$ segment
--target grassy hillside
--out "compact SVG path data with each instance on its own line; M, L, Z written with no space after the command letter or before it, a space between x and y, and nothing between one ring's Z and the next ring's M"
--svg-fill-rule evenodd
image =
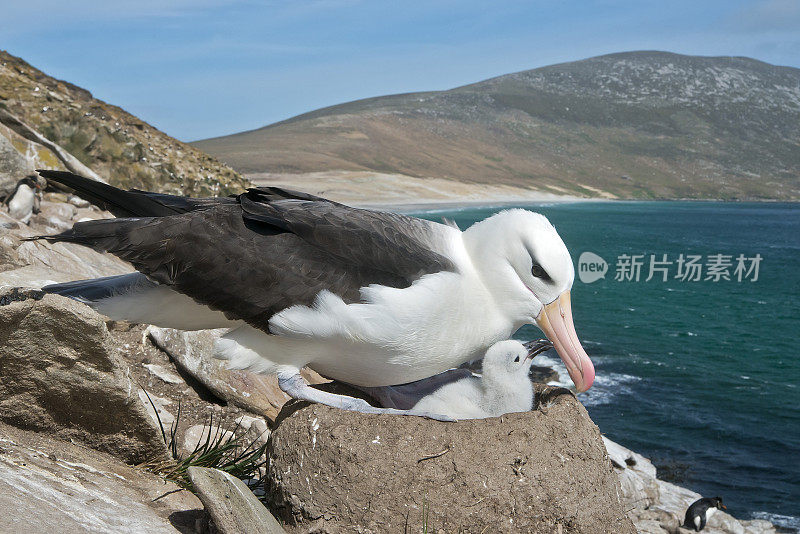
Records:
M93 98L90 92L66 82L51 77L31 66L21 59L0 50L0 106L70 153L113 185L201 196L239 192L248 184L242 176L215 158L169 136L119 108ZM18 138L12 140L23 153L27 149ZM57 161L53 161L53 168L58 166Z
M749 58L685 56L661 52L632 52L609 55L506 75L448 91L405 94L373 98L322 109L253 131L192 143L244 173L299 173L329 170L368 170L472 182L503 183L551 192L595 196L606 194L628 198L800 199L800 69L769 65Z

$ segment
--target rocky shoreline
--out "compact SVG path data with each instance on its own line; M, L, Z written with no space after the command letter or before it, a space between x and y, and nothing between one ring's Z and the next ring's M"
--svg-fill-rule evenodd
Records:
M217 331L191 333L109 321L80 303L35 291L45 283L128 272L131 267L112 257L76 246L23 241L25 237L69 227L75 220L109 215L59 193L46 193L39 212L25 226L0 210L0 465L0 531L52 530L61 532L118 531L121 525L138 532L389 532L413 530L486 532L678 532L684 509L700 495L657 478L656 469L648 459L603 437L582 406L568 390L538 385L536 410L495 419L445 423L405 417L366 416L288 401L273 378L226 370L221 362L206 358ZM264 453L248 481L250 489L232 476L196 464L176 471L214 429ZM705 533L776 533L768 521L743 521L721 512L712 518ZM552 369L539 368L536 383L553 380ZM317 384L325 381L310 371L306 377ZM251 488L269 508L255 503Z

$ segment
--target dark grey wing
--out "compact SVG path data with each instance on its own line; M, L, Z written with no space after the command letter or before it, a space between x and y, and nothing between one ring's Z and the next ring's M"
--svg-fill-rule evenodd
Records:
M342 204L320 197L303 192L298 191L277 186L258 186L260 187L249 188L248 192L253 195L257 195L258 198L263 201L271 201L283 199L294 199L326 202L342 206Z
M224 197L194 198L132 189L124 190L67 171L37 170L39 174L48 180L70 188L80 197L113 214L118 217L160 217L178 214L219 205L230 205L238 203L237 197ZM297 199L330 202L320 197L276 186L253 188L249 190L263 200L270 201L285 199Z
M236 199L228 197L195 198L149 192L134 189L124 190L67 171L37 170L40 175L50 181L58 183L71 189L82 198L105 210L109 211L118 217L164 217L219 205L231 205L236 204Z
M316 200L289 199L274 201L264 201L257 192L250 190L247 194L239 196L245 221L257 222L273 229L292 233L318 249L335 256L347 264L362 266L392 274L405 280L405 287L424 274L446 270L453 271L455 267L444 251L446 237L453 230L444 225L404 215L350 207L320 199Z
M269 317L294 304L310 305L320 291L328 289L348 302L359 301L359 288L372 284L406 288L419 275L454 268L446 258L426 248L425 232L433 243L438 227L453 231L443 226L407 217L355 209L323 201L280 200L269 203L280 205L255 215L244 209L254 209L249 202L263 206L267 204L250 200L252 192L239 198L242 204L222 205L166 217L111 219L76 223L71 230L46 239L74 242L112 253L132 263L138 270L157 282L168 285L232 319L241 319L267 332Z

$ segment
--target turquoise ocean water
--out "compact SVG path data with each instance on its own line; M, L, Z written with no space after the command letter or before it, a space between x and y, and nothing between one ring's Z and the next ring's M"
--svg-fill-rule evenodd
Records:
M558 230L572 254L577 271L580 253L594 252L609 264L605 278L585 284L576 277L572 297L576 328L598 371L594 388L579 396L602 432L614 440L653 459L663 477L708 496L722 495L731 513L740 518L762 517L800 532L800 296L800 204L772 203L660 202L590 202L525 206L546 215ZM416 215L436 220L447 216L463 228L496 212L500 208L467 208L459 210L427 211ZM677 279L679 256L700 256L701 281ZM635 255L643 255L640 278L616 280L617 267ZM735 270L739 254L749 269L752 257L761 256L756 282L752 271L739 282ZM657 270L649 282L650 254L674 263L657 265L667 270L668 280ZM714 281L708 267L720 253L719 271L726 271L732 280ZM535 327L524 327L517 336L528 339L541 335Z

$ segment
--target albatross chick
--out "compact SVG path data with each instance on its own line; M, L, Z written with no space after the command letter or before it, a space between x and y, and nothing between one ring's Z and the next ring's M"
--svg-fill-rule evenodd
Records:
M528 411L532 409L534 400L533 385L528 375L534 356L552 347L551 343L545 340L534 342L527 346L517 340L506 340L494 344L487 351L483 359L481 376L469 376L445 385L423 398L414 406L413 411L427 412L440 414L456 419L474 419L496 417L507 413Z

